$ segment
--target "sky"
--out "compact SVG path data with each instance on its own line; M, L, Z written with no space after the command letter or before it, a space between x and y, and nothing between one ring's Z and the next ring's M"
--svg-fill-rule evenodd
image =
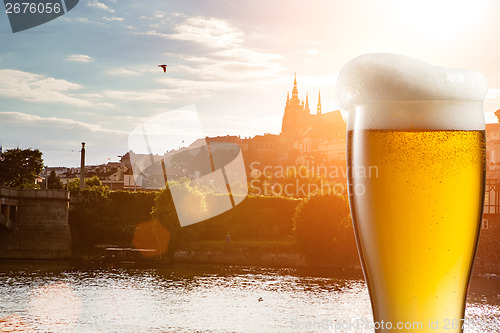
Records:
M285 0L203 1L185 0L179 1L81 0L77 6L59 18L28 30L12 33L5 10L0 12L0 143L4 149L19 147L40 149L47 166L79 166L81 142L86 142L86 164L99 164L117 160L128 151L128 136L137 127L163 113L188 107L196 107L205 135L239 135L244 137L267 133L279 134L287 93L291 89L296 72L300 99L308 92L311 111L315 111L320 89L323 112L339 109L334 97L337 75L344 64L353 58L366 53L383 52L404 54L438 66L477 70L486 76L490 87L484 106L487 123L497 122L493 112L500 108L500 19L500 2L493 0L385 0L371 1L353 0L305 1ZM167 74L158 68L157 64L168 64ZM185 128L178 128L178 135L182 137Z

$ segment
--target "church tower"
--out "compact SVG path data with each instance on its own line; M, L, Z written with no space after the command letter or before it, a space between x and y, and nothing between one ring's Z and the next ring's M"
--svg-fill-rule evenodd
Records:
M282 129L281 133L285 135L294 135L298 131L298 127L300 127L304 117L305 109L309 109L307 96L306 99L306 103L305 103L299 99L298 92L296 75L295 73L291 98L288 92L287 94L287 100L284 113L282 124Z
M317 110L317 114L320 115L322 114L321 105L321 101L320 90L319 93L318 99Z
M292 92L292 101L295 97L298 101L298 98L299 100L298 95L297 83L296 76L296 72L294 75L294 80Z
M310 114L310 111L308 99L308 95L306 92L306 100L304 110L306 114Z

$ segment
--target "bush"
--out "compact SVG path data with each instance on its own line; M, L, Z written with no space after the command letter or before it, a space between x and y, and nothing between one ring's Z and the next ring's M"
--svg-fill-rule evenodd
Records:
M309 263L314 265L343 266L356 264L358 258L348 204L344 197L333 195L327 195L325 196L314 196L298 205L293 219L295 235L298 243L306 255Z
M206 223L197 223L182 227L180 225L175 205L169 188L159 191L156 196L152 213L152 218L159 221L167 230L169 234L169 241L166 254L172 259L176 249L182 245L198 240L206 227ZM205 194L195 188L191 188L187 182L179 182L172 185L177 187L178 193L184 193L184 202L177 208L182 209L184 213L193 214L190 218L195 218L198 213L206 210L206 205Z
M265 240L285 238L293 234L292 218L297 205L302 200L283 197L270 197L264 196L248 197L235 207L223 213L206 220L184 227L180 227L176 208L187 209L180 207L175 207L170 190L166 189L159 192L156 198L152 216L159 221L169 230L170 238L169 254L172 255L176 248L189 245L194 242L202 240L219 241L225 241L225 236L229 231L234 241L247 240ZM203 210L211 208L220 199L220 194L210 193L198 193L197 189L187 188L191 198L196 198L189 204L189 209Z
M207 227L205 232L202 238L206 240L222 240L229 231L233 240L261 240L278 239L293 235L293 230L292 219L296 207L302 200L285 197L267 196L248 196L238 205L232 209L206 221Z
M126 246L130 246L135 231L138 225L151 219L150 215L156 193L152 192L135 192L117 191L111 192L105 185L99 186L90 186L81 192L82 202L73 206L74 207L70 212L70 223L73 236L73 247L79 249L90 249L98 244Z
M66 189L71 192L72 195L76 195L76 194L80 193L80 178L74 178L73 180L69 181L66 185ZM85 188L87 189L95 186L100 187L104 185L102 183L99 179L95 174L92 178L85 178Z

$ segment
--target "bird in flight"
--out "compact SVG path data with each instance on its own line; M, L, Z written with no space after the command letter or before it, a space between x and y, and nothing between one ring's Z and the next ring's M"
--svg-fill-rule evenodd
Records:
M162 64L157 66L160 67L163 69L164 73L166 73L167 69L167 65L166 64Z

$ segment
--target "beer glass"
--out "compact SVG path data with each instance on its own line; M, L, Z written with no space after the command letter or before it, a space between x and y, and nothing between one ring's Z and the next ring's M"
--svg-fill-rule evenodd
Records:
M462 332L467 291L479 234L483 203L485 180L485 137L482 101L464 100L395 100L369 102L359 105L349 112L348 127L348 180L351 211L358 249L370 295L376 332Z

